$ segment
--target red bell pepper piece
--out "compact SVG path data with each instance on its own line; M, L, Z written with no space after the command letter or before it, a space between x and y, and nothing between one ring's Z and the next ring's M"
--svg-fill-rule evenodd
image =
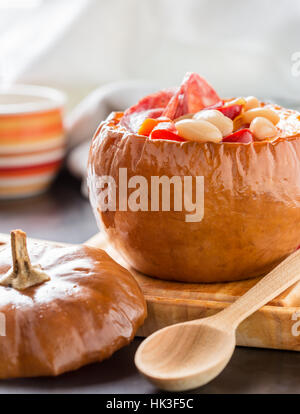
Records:
M238 104L232 104L234 105L224 106L220 108L217 107L216 109L221 112L226 116L233 120L235 118L241 113L242 109L242 105Z
M138 131L138 134L141 135L149 136L153 129L160 123L164 122L168 122L170 121L168 118L164 117L160 117L156 119L150 118L145 119Z
M224 104L224 102L225 101L221 100L216 103L207 107L203 108L205 110L214 109L218 109L219 111L219 108L222 108Z
M222 142L229 142L248 143L253 142L253 136L251 132L248 128L246 128L235 132L223 138Z
M150 139L162 139L175 141L184 142L185 140L178 135L178 132L173 122L161 122L153 129L150 135Z

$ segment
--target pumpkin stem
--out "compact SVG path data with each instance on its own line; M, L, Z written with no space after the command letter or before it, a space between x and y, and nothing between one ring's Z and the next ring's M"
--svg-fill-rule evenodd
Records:
M42 271L40 265L33 266L30 261L27 248L26 239L26 233L21 230L15 230L11 232L11 243L13 264L13 268L8 271L7 274L2 277L0 281L0 285L12 287L19 290L24 290L29 287L42 283L50 279L48 275Z

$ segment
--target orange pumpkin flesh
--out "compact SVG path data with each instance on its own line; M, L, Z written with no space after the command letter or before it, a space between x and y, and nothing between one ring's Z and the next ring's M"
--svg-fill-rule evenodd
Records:
M30 242L29 253L33 264L40 264L43 271L50 277L49 281L21 290L0 286L0 312L6 316L6 336L0 336L0 378L26 377L52 375L57 375L67 371L74 370L86 364L103 360L132 340L138 327L143 323L146 315L145 301L139 288L130 273L112 260L104 251L86 246L56 246L45 243ZM12 262L10 247L6 246L0 252L0 278L10 270Z
M274 142L262 141L248 144L224 143L175 142L164 140L151 140L143 136L132 134L118 124L122 113L112 114L99 128L93 139L89 155L88 178L91 203L100 226L106 233L111 243L135 269L151 276L163 279L190 282L215 282L240 280L263 274L298 247L300 243L300 132L299 113L271 105L269 106L281 116L277 126L281 136ZM136 211L102 211L99 207L99 177L109 175L113 177L118 186L119 168L127 168L128 180L133 176L140 175L146 177L150 189L150 176L204 176L204 217L202 221L193 223L185 222L186 211Z

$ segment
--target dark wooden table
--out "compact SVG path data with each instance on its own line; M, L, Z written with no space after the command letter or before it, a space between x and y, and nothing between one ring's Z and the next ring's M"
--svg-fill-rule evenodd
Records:
M15 228L21 228L27 232L29 236L33 237L72 243L81 243L97 232L97 227L88 201L80 195L80 183L66 172L62 173L48 193L38 197L26 200L0 203L0 232L7 232ZM137 338L131 345L119 351L108 360L102 363L90 365L75 372L65 374L56 378L41 378L0 381L0 393L114 393L118 394L127 393L155 393L159 391L137 374L133 361L135 351L141 340ZM300 353L292 352L244 348L237 348L232 359L229 364L220 376L209 384L193 392L200 393L300 393Z

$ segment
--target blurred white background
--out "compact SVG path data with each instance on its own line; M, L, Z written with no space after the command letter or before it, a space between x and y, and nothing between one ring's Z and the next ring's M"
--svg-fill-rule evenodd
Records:
M0 0L0 83L24 82L58 87L66 91L70 97L70 107L76 103L91 90L110 81L133 79L149 79L164 85L178 85L185 71L196 71L206 78L222 96L228 96L248 94L294 102L300 101L300 76L292 76L292 54L300 50L300 4L299 0L154 0Z

